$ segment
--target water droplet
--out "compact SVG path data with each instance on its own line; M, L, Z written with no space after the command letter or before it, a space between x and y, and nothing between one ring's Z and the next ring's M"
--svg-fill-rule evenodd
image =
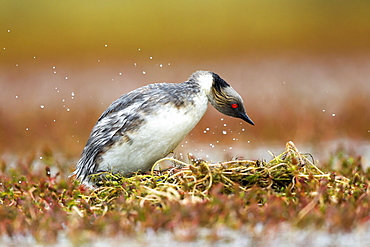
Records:
M74 97L75 93L74 95L74 92L71 92L71 96Z
M209 131L210 129L211 128L206 128L206 131Z
M138 50L139 51L141 51L140 47Z
M159 67L162 68L164 66L161 64L159 64Z
M248 143L250 143L249 139L247 142Z
M222 134L226 135L227 133L227 131L222 131Z
M226 125L228 124L223 124L224 127L228 126Z
M62 102L65 102L65 99L62 99Z
M230 150L234 148L230 147L229 147Z
M322 112L325 112L327 110L323 109Z
M11 31L11 30L7 30L9 34Z
M169 66L172 64L168 63L168 67Z
M70 109L69 108L66 109L69 113Z
M105 43L104 47L108 47L107 43L106 45Z
M245 131L244 127L243 129L240 130Z
M40 105L40 108L43 109L44 109L45 106L44 105Z
M121 72L117 74L119 74L120 77L122 74Z
M38 158L41 160L44 158L41 156Z
M56 67L54 66L51 68L56 69Z
M28 129L30 128L25 128L26 131L30 130Z
M32 58L36 59L36 56L35 56Z
M146 71L142 71L142 74L145 75L146 73Z
M58 72L54 71L52 72L55 74Z
M97 61L99 64L101 60L99 59Z
M152 58L154 57L149 57L150 60L154 59Z
M56 119L54 119L53 122L56 122Z
M19 98L16 94L15 98L18 99Z
M14 65L18 67L19 65L18 64Z
M331 115L334 117L337 115L334 113Z
M67 80L68 78L66 75L65 79Z
M225 119L222 118L219 120L223 121Z
M134 66L137 67L137 63L134 63Z

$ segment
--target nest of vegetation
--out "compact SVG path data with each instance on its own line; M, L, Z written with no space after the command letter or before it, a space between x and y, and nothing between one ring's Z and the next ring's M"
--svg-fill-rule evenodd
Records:
M99 182L99 187L83 198L98 211L102 210L103 214L114 207L113 200L124 195L127 201L139 201L140 205L149 204L164 209L168 201L179 201L183 204L208 200L211 196L210 191L217 186L220 193L227 194L243 191L247 192L256 187L277 192L283 196L288 194L294 196L296 188L296 183L315 183L319 184L322 179L329 181L327 186L335 187L341 185L350 189L348 178L330 173L326 173L316 167L310 154L303 154L299 152L293 142L288 142L284 152L269 161L236 160L213 164L201 159L196 159L189 154L189 164L173 158L163 158L155 163L150 174L136 174L130 177L125 177L121 175L108 173L104 174L105 180ZM174 167L166 170L153 170L165 160L173 162Z
M60 236L66 236L75 245L80 245L84 242L93 242L97 239L112 239L116 236L140 235L150 229L156 231L171 231L178 237L187 241L197 239L203 228L212 229L206 237L211 240L220 239L217 230L225 227L233 229L247 229L255 237L264 239L270 228L273 232L282 221L301 228L311 226L317 229L326 229L332 232L345 230L351 231L370 222L370 169L363 166L361 157L349 156L340 151L319 167L316 167L310 154L301 154L292 142L288 142L284 152L268 161L235 160L214 164L201 159L196 159L190 155L188 163L172 158L165 158L158 161L153 167L162 166L165 161L173 162L173 167L165 170L153 170L145 174L137 173L130 177L108 173L103 176L106 180L99 182L99 186L92 190L80 185L78 181L72 181L66 177L72 167L56 160L50 150L44 149L41 167L39 159L35 156L20 160L15 164L9 165L0 158L0 236L8 236L12 239L22 236L31 236L39 242L56 243ZM264 226L259 231L255 232L256 226ZM56 172L51 171L52 167Z

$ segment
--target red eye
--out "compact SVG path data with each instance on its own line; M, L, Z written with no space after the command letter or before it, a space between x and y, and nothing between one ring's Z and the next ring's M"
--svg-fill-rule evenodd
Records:
M235 109L238 108L239 105L235 103L230 105L232 106L231 107Z

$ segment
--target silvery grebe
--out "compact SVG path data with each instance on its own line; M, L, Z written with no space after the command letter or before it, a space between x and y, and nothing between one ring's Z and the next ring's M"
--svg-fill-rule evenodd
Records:
M111 104L100 117L93 128L87 143L77 164L76 169L71 175L76 175L76 178L89 187L94 187L95 183L90 175L106 172L127 174L140 171L144 172L149 170L156 161L164 157L172 151L198 123L205 113L209 102L220 112L226 115L242 119L248 123L254 125L253 121L249 118L245 111L242 98L230 85L216 74L208 71L197 71L191 75L187 82L179 83L155 83L137 89L123 95Z

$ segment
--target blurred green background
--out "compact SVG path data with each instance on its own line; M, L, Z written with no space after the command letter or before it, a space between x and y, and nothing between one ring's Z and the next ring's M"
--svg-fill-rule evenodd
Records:
M53 1L5 1L0 2L0 72L0 143L3 150L13 152L32 150L47 145L75 156L80 153L97 118L110 103L122 94L148 83L162 81L180 82L186 80L194 70L211 70L219 74L239 91L245 102L247 111L256 124L254 128L234 119L224 118L212 108L188 139L216 144L217 150L230 150L231 146L254 150L257 146L270 142L284 143L289 140L316 145L324 141L348 139L368 142L370 138L370 16L370 1L296 1L292 0L270 1ZM229 131L230 135L222 135L223 130Z
M358 0L350 1L301 1L289 0L275 1L271 0L253 1L142 1L52 1L48 0L32 1L1 1L0 16L1 29L0 36L2 47L6 48L2 53L1 64L15 63L30 59L36 55L48 60L62 59L69 62L79 62L86 56L109 55L111 59L115 57L128 59L138 48L149 50L155 56L160 56L165 59L221 59L225 57L245 56L251 53L261 53L266 54L290 51L320 52L370 52L370 20L369 16L370 2ZM103 51L104 44L108 44L109 51Z

